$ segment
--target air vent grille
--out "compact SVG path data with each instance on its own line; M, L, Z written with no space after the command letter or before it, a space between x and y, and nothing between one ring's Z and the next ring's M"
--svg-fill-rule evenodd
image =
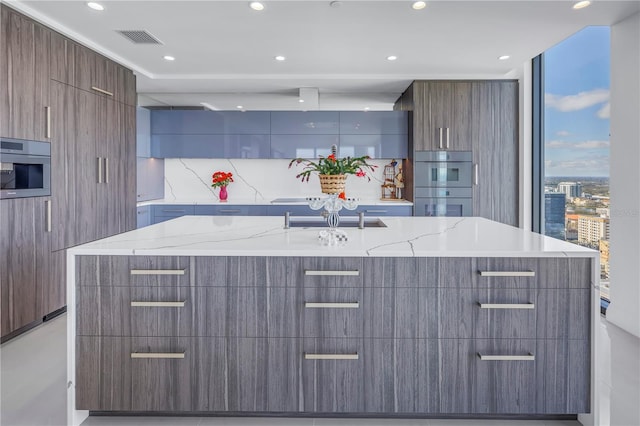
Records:
M128 39L132 42L136 44L164 44L145 30L115 30Z

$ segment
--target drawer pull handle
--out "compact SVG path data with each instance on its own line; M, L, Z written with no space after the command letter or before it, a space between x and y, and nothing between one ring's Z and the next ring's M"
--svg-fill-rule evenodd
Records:
M531 277L535 276L535 271L479 271L480 276L491 277Z
M527 355L485 355L478 353L478 357L483 361L535 361L535 357L531 352Z
M359 302L339 303L327 303L305 302L305 308L359 308Z
M163 302L155 301L157 302L151 301L131 301L131 307L175 307L180 308L185 306L186 301L173 301Z
M387 210L365 210L366 213L387 213Z
M304 272L305 276L359 276L360 274L359 270L338 270L334 271L322 270L305 270Z
M535 309L535 303L517 304L502 304L486 303L482 303L478 303L481 309Z
M218 211L221 213L240 213L240 210L238 209L222 209Z
M106 95L111 96L113 97L114 95L113 93L103 89L93 86L92 85L91 89L98 92Z
M149 353L131 352L131 359L185 359L185 352L171 353Z
M304 356L306 360L358 360L359 356L357 353L353 354L323 354L305 353Z
M185 275L185 269L169 270L164 270L160 269L156 270L150 269L130 269L130 275Z
M186 210L182 209L162 209L162 212L167 213L186 213Z

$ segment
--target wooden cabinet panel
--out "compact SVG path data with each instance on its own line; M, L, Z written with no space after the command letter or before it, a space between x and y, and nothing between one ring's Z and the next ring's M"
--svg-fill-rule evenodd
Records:
M358 354L358 359L302 359L302 391L304 399L304 412L344 413L363 412L365 404L364 373L365 359L369 356L364 352L363 339L314 339L308 338L303 340L303 349L305 357L312 355L351 355Z
M18 329L42 318L38 308L39 276L37 268L37 260L42 254L37 241L42 238L44 214L44 207L40 198L22 198L24 199L0 200L0 223L3 235L1 239L2 257L2 264L0 270L0 284L2 288L2 316L1 333L3 337Z
M188 257L146 256L77 256L76 261L76 286L130 286L135 287L160 286L177 287L190 285L190 261ZM201 279L198 285L203 286L212 285L210 281ZM216 271L219 277L224 269ZM170 270L175 274L166 274ZM218 262L210 262L214 265ZM222 280L226 279L223 274Z
M327 258L320 257L316 258L302 258L302 268L297 271L298 279L303 283L305 287L362 287L363 278L363 260L359 258Z
M234 337L281 337L294 338L300 336L300 315L303 303L300 294L295 287L244 287L230 286L227 290L227 335Z
M363 290L359 288L305 288L304 292L301 325L302 337L364 337L364 320L367 302L363 296ZM357 307L312 307L317 305L306 305L310 304L335 304L342 304L357 305Z
M21 15L4 6L1 9L2 34L0 36L0 54L2 58L0 69L0 86L5 94L1 99L0 112L0 135L13 138L48 141L46 108L49 104L49 56L48 51L51 33L48 29Z
M50 78L59 82L71 85L73 85L75 81L75 43L59 34L54 32L51 35L49 59L51 68L50 73Z
M518 89L518 83L513 81L497 82L473 82L473 110L472 123L474 145L473 154L474 167L478 169L478 179L473 188L474 215L516 226L518 222Z

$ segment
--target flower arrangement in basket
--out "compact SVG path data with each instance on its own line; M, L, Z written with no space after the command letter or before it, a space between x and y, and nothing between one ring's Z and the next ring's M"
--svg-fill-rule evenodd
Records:
M304 164L304 170L295 176L304 182L309 180L312 173L318 173L321 185L322 192L328 194L339 194L344 192L347 175L352 174L358 177L365 177L370 181L371 179L366 170L373 172L377 166L366 163L371 157L367 156L355 157L336 158L335 150L332 146L332 154L326 157L320 156L317 162L300 158L293 159L289 164L289 169L294 165Z

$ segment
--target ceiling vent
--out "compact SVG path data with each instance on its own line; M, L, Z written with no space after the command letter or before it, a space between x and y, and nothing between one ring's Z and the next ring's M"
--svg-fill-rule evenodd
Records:
M157 44L161 45L164 44L145 30L115 30L128 39L132 42L136 44Z

